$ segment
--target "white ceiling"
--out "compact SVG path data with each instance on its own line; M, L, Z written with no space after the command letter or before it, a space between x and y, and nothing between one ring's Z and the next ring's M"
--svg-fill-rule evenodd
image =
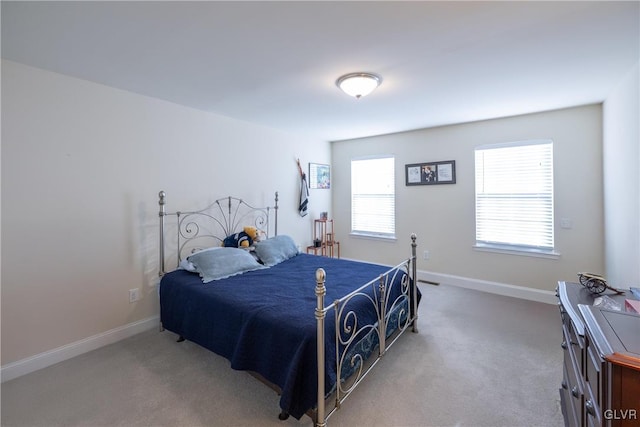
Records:
M7 59L300 135L307 140L340 140L567 107L603 101L610 91L640 60L640 1L541 2L396 2L325 1L271 2L181 2L12 2L2 1L2 57ZM359 100L346 96L334 84L341 74L366 70L380 74L385 81L373 94Z

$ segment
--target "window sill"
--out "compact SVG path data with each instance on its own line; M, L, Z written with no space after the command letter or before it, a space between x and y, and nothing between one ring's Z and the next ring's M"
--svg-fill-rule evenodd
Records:
M529 248L516 248L511 246L503 245L481 244L474 244L473 248L478 251L485 252L489 252L505 254L552 259L560 259L561 254L553 250L544 250Z
M374 240L391 241L397 241L397 238L394 236L375 234L371 233L353 232L351 232L348 234L352 237L366 239Z

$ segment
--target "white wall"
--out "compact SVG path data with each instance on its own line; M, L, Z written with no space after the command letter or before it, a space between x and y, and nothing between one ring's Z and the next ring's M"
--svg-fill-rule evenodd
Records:
M2 72L2 365L32 357L158 315L157 281L158 257L158 190L166 190L169 210L197 209L205 202L232 194L258 205L273 204L273 192L280 191L280 234L290 234L303 246L311 242L311 220L330 208L330 191L313 192L310 216L301 219L297 212L299 182L296 161L330 163L330 144L284 133L4 60ZM128 300L128 289L141 288L142 300L131 305Z
M603 127L602 109L599 105L332 143L315 141L7 61L2 61L2 367L157 316L157 192L166 190L169 210L201 207L200 203L231 194L271 205L273 191L280 191L280 233L290 234L304 247L311 239L311 222L326 210L335 219L343 256L392 264L408 254L410 232L418 233L419 253L428 248L432 259L418 262L420 270L551 291L557 280L574 280L576 271L604 272L602 139ZM556 240L561 259L551 260L473 251L473 148L481 144L530 138L551 138L555 141ZM640 186L638 128L638 67L611 94L604 106L604 159L607 173L607 274L616 280L638 284ZM349 237L349 185L350 157L390 153L396 155L398 241L390 243ZM311 212L305 219L297 216L298 184L296 157L306 166L308 162L332 163L332 190L311 190ZM452 159L457 161L457 185L405 187L404 164ZM141 287L143 300L128 304L128 289ZM573 229L559 229L559 218L571 218ZM609 182L611 167L621 173Z
M604 150L603 154L604 168L605 239L607 280L613 285L619 287L640 286L640 118L640 68L637 63L634 67L607 98L603 105Z
M333 203L337 228L337 238L341 240L342 252L345 257L394 264L409 253L409 235L414 231L418 236L418 269L440 274L440 277L453 276L549 291L554 291L558 280L576 280L576 273L583 271L604 273L602 178L602 105L590 105L575 108L415 131L332 143L332 162L335 182L349 182L351 158L366 155L393 154L396 159L396 243L349 236L350 218L350 187L346 185L335 186L333 193ZM474 148L482 144L548 138L554 140L554 184L556 231L556 250L561 253L559 260L483 252L472 249L475 242L474 191ZM419 186L405 186L404 164L455 159L457 183L453 185ZM569 218L573 224L571 229L559 228L560 218ZM421 259L425 249L431 253L427 262Z

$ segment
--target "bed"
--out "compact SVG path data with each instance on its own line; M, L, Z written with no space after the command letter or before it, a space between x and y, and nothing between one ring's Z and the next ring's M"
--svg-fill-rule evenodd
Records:
M228 359L233 369L248 371L280 393L280 418L310 416L316 426L325 426L329 418L399 337L407 330L417 332L417 310L420 294L416 284L416 235L411 236L410 255L394 267L300 253L293 239L277 230L278 194L272 207L256 208L237 198L227 197L216 200L200 211L167 213L166 194L160 191L160 304L162 329L178 334L179 339L192 341ZM260 239L247 248L219 248L224 239L248 225L259 229ZM175 263L176 268L168 272L164 270L167 262Z

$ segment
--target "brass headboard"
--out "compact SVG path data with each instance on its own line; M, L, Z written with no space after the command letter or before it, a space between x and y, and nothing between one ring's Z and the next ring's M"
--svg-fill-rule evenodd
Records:
M216 200L203 209L196 211L183 212L179 211L168 213L165 208L167 194L160 190L159 195L160 240L159 245L159 276L166 274L165 267L166 256L165 221L166 216L176 216L176 246L177 266L183 258L197 249L215 246L220 246L225 237L242 230L243 226L253 226L258 229L261 237L265 238L277 235L278 219L278 192L275 192L275 203L273 207L255 207L238 198L229 196ZM271 214L275 215L272 221Z

